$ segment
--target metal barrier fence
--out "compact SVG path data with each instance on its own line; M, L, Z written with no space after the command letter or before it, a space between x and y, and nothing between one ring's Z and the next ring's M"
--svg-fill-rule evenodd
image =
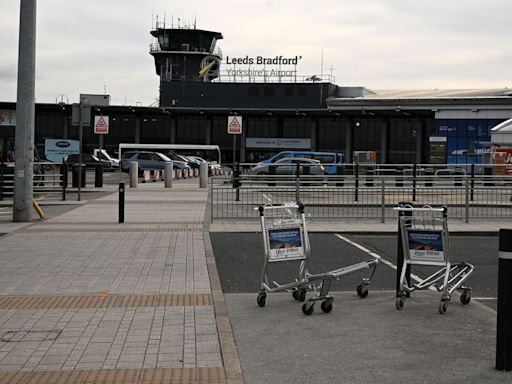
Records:
M396 214L392 209L400 202L409 202L420 205L448 206L450 210L450 218L465 219L467 223L470 218L512 218L512 175L507 175L505 166L481 166L477 173L477 167L469 165L470 173L460 172L461 168L450 168L445 165L438 167L430 166L435 172L402 172L398 174L389 175L394 169L388 166L388 175L369 172L369 166L362 171L354 165L344 165L345 174L331 175L309 175L301 169L298 174L264 175L254 175L243 169L232 177L211 177L210 188L211 219L258 219L252 208L264 204L278 204L289 201L300 201L308 206L308 212L317 219L355 218L378 219L383 222L388 218L395 218ZM484 169L492 169L494 174L490 174ZM346 172L350 166L353 172Z

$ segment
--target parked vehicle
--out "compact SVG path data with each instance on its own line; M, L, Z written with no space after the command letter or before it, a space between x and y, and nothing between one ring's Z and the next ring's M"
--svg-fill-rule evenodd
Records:
M269 167L273 165L276 166L275 173L277 175L292 175L296 174L297 164L300 164L299 170L301 174L304 174L304 170L305 166L309 166L309 175L324 175L325 169L319 160L296 157L290 157L288 158L282 158L271 164L261 162L249 170L249 174L256 175L269 175L270 173Z
M342 153L326 152L300 151L283 151L266 160L265 160L260 163L269 164L273 164L281 159L286 158L302 158L318 160L325 168L325 174L336 174L336 166L344 163L344 157Z
M109 162L111 167L115 168L119 168L119 160L109 155L107 151L104 149L94 149L93 154L94 155L101 160L107 161Z
M95 167L101 164L105 168L111 167L111 163L106 160L101 160L97 157L93 155L89 154L82 154L82 166L89 167ZM67 164L71 166L78 166L79 162L79 154L69 154L66 160Z
M196 169L194 168L199 168L199 163L196 161L192 161L185 156L179 154L175 152L169 152L168 155L169 158L174 161L178 161L187 163L191 168Z
M121 163L121 170L124 172L129 172L130 163L134 161L138 162L139 175L145 170L161 170L165 169L165 162L171 161L171 159L165 155L159 152L137 151L123 152L123 157ZM180 169L190 169L189 165L182 161L173 161L173 168Z

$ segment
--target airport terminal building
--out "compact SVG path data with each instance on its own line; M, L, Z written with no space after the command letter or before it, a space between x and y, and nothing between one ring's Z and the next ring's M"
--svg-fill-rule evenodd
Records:
M484 153L490 146L490 128L512 117L512 89L375 91L362 87L337 85L331 76L299 76L297 70L301 57L224 56L216 42L223 38L222 33L191 28L169 28L158 24L151 33L155 40L149 51L154 58L156 74L160 77L160 105L156 107L110 105L109 96L95 98L90 114L109 116L109 134L96 136L92 127L84 128L83 141L84 152L90 152L99 145L111 152L116 152L119 143L192 144L216 144L221 148L223 164L232 162L233 136L227 133L227 118L234 115L241 117L243 124L242 134L236 136L237 162L257 162L283 150L303 149L344 153L347 162L355 161L359 151L374 151L377 163L480 163L485 161ZM78 128L72 124L72 105L64 103L36 104L35 144L43 154L45 139L78 139ZM16 121L14 102L0 102L0 148L3 154L13 144Z

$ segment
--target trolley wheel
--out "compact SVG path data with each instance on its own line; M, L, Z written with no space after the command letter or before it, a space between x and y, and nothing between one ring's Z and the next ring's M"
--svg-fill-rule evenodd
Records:
M395 302L396 308L396 309L400 310L403 309L405 302L405 296L399 296L401 297L397 297Z
M448 303L450 303L446 300L442 300L439 304L438 310L439 308L439 313L442 314L446 313L448 307Z
M363 284L359 284L356 288L356 291L359 297L361 298L365 298L367 297L369 292L367 286Z
M321 303L321 308L324 313L329 313L331 312L333 308L332 301L330 300L326 300Z
M304 315L309 315L313 314L314 310L314 302L308 302L302 305L302 311Z
M461 303L464 305L466 305L470 303L471 299L471 292L469 291L465 291L461 294L460 299Z
M266 293L259 293L257 298L257 302L259 307L264 307L265 305L266 297Z
M300 302L304 302L306 298L306 290L302 289L297 289L292 292L292 295L294 299Z

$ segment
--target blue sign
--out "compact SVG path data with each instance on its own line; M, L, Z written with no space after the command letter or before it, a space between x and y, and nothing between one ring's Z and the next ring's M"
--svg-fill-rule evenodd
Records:
M61 163L65 159L71 154L79 154L79 141L74 140L60 139L45 139L45 156L47 160L52 162Z

